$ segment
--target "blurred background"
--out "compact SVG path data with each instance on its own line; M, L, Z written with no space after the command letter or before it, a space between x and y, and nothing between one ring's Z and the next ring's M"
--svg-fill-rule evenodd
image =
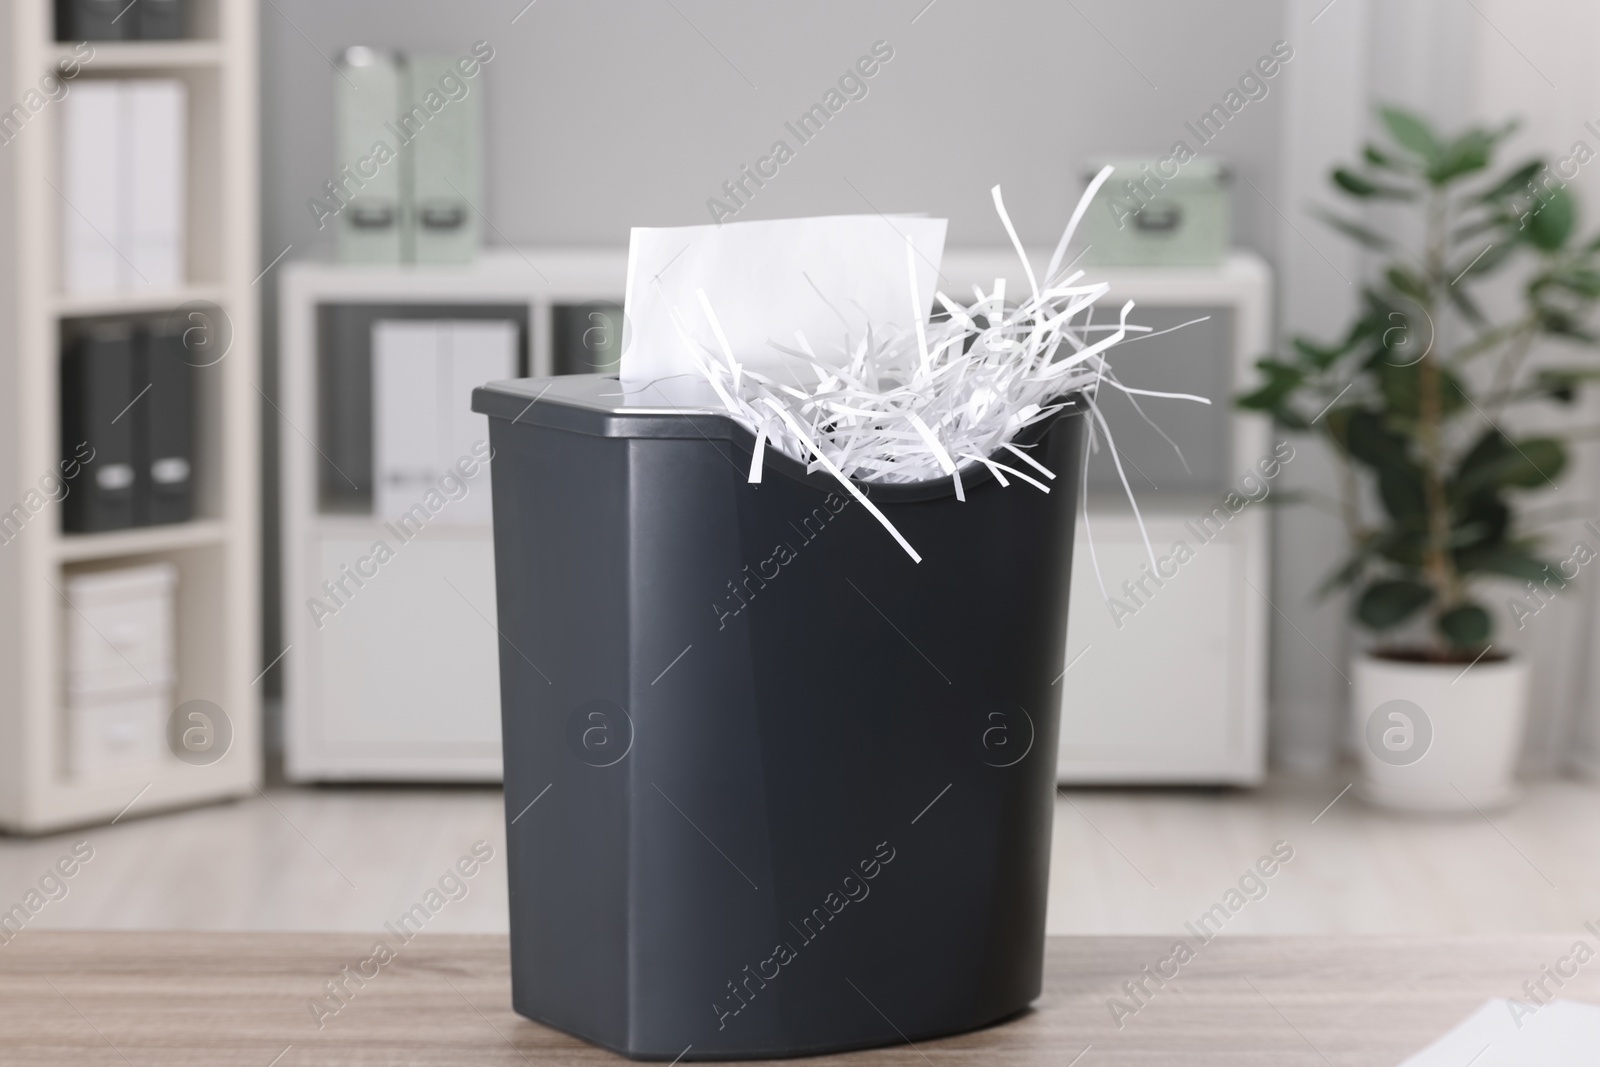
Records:
M1127 409L1125 454L1158 551L1185 537L1199 551L1167 583L1140 587L1143 543L1104 454L1090 473L1090 507L1106 588L1133 611L1107 610L1080 541L1061 689L1063 721L1049 925L1053 933L1167 931L1206 906L1276 840L1292 841L1297 858L1229 932L1560 931L1580 922L1600 886L1592 848L1600 726L1593 583L1580 574L1530 620L1513 611L1522 581L1490 589L1496 648L1528 666L1530 699L1494 757L1514 766L1517 786L1443 816L1400 811L1359 787L1373 756L1351 675L1371 639L1352 627L1350 599L1316 590L1347 550L1340 522L1314 507L1275 504L1340 488L1327 447L1234 406L1289 335L1342 336L1379 261L1311 213L1336 201L1328 173L1384 134L1378 105L1402 105L1445 133L1520 118L1501 161L1574 158L1576 143L1600 147L1600 92L1590 54L1600 11L1576 2L1314 0L814 3L795 8L701 0L598 4L545 0L140 0L121 14L93 1L14 0L0 61L12 111L0 118L1 318L9 323L0 397L0 728L0 909L23 896L38 867L81 838L97 849L69 898L27 918L41 927L371 929L478 839L503 841L487 476L458 468L484 435L465 390L493 378L613 369L620 347L628 228L814 215L926 213L950 220L943 270L953 296L1017 268L988 192L997 183L1023 243L1043 262L1098 165L1116 163L1112 194L1184 145L1193 156L1131 239L1102 198L1074 249L1157 329L1194 325L1129 347L1115 362L1130 385L1201 392L1209 409L1155 401L1146 411L1185 450L1182 462ZM1598 510L1593 452L1581 443L1541 505L1559 510L1547 556L1564 560ZM438 918L439 929L504 929L504 881L492 878ZM1585 156L1561 175L1588 233L1597 183ZM1513 307L1520 278L1513 263L1480 294L1490 310ZM1225 506L1214 542L1190 525ZM1579 426L1596 413L1582 402L1558 417Z

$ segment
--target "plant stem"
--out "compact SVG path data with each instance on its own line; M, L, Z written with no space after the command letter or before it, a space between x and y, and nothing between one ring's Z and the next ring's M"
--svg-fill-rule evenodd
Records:
M1438 193L1431 193L1428 203L1423 308L1434 334L1431 346L1418 363L1418 436L1422 451L1422 466L1428 535L1423 567L1435 592L1432 613L1435 624L1432 642L1441 653L1448 651L1448 646L1436 627L1439 619L1459 602L1459 583L1450 549L1450 512L1444 484L1445 462L1442 429L1443 416L1441 358L1433 349L1441 347L1435 312L1440 291L1447 282L1444 268L1447 216L1446 202Z
M1339 458L1340 490L1341 513L1349 541L1353 547L1361 544L1365 534L1361 521L1359 488L1354 467L1348 457L1341 450L1336 452Z

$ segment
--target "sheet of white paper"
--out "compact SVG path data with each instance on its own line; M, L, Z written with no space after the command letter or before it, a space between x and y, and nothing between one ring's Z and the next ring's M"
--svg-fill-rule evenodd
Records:
M1592 1067L1600 1056L1600 1007L1563 1000L1551 1001L1530 1014L1523 1003L1514 1016L1511 1002L1498 999L1488 1001L1465 1021L1424 1050L1405 1060L1399 1067L1533 1067Z
M846 336L859 343L867 324L911 326L913 309L906 259L907 242L916 252L918 309L924 322L933 303L947 220L913 216L858 215L743 222L671 228L631 229L625 308L628 334L620 365L620 377L630 391L652 383L686 397L700 395L704 383L678 329L720 361L721 348L696 294L702 288L739 363L775 378L795 371L790 360L768 342L796 349L795 332L802 331L819 358L830 364L841 358Z

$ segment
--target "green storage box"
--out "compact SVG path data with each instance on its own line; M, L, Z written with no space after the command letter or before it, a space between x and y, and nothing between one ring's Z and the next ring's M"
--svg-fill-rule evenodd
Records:
M312 208L320 229L331 221L337 222L339 260L362 263L465 263L474 260L480 245L480 219L473 205L482 198L482 89L468 60L445 55L411 55L357 46L343 52L336 86L337 170Z
M396 53L354 45L342 54L336 86L336 142L335 175L325 186L320 205L312 207L320 228L332 221L337 224L339 260L360 263L401 263L404 189L399 149L392 128L403 81L403 67ZM333 220L322 216L330 209L337 213Z
M480 218L473 204L482 201L482 85L462 76L451 55L411 55L406 58L410 99L402 102L402 122L427 121L408 148L411 155L410 217L407 224L412 247L408 260L420 263L467 263L476 258L480 245Z
M1206 266L1221 263L1231 239L1230 175L1224 164L1212 159L1193 159L1181 166L1170 158L1163 160L1109 160L1116 169L1097 194L1083 220L1081 232L1087 247L1083 261L1094 266ZM1088 178L1099 172L1104 162L1093 166Z

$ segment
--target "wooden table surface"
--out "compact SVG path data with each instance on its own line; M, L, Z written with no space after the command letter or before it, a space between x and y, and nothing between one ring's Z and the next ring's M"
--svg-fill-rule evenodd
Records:
M373 937L349 934L24 932L0 947L0 1065L242 1065L248 1067L327 1065L595 1065L627 1062L511 1012L506 939L491 935L420 935L319 1029L308 1003L341 968L369 956ZM1170 954L1171 938L1051 938L1043 992L1031 1013L984 1031L920 1044L798 1061L864 1067L942 1067L946 1064L1226 1067L1312 1065L1391 1067L1460 1021L1490 996L1509 996L1570 950L1578 935L1493 938L1346 938L1225 937L1200 947L1178 976L1118 1028L1106 1003L1123 983ZM1600 966L1568 981L1561 996L1600 1002Z

